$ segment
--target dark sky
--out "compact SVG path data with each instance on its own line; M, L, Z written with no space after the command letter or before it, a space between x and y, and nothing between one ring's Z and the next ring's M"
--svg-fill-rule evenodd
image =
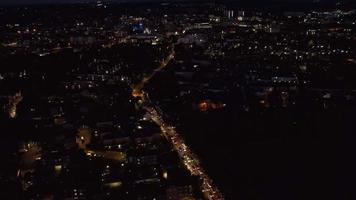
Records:
M0 4L33 4L50 3L72 3L81 2L81 0L0 0Z
M0 0L0 4L29 4L54 3L74 3L83 2L96 1L94 0ZM113 0L111 1L124 2L134 2L157 1L167 1L165 2L174 1L181 1L179 0ZM278 0L281 2L301 2L299 1L307 2L311 2L314 0ZM276 0L253 0L256 2L265 2L274 1ZM320 2L327 1L337 1L335 0L319 0ZM248 1L246 0L235 0L238 1ZM236 1L234 0L228 0L231 1ZM194 1L196 0L192 0L190 1ZM208 1L210 0L205 0Z
M77 3L90 2L94 2L98 0L0 0L0 4L38 4L47 3L45 4L52 3ZM153 1L151 0L110 0L110 2L132 2L149 1ZM102 0L103 2L108 1L106 0ZM171 0L163 0L166 1L173 1ZM160 1L158 0L152 0L155 1Z

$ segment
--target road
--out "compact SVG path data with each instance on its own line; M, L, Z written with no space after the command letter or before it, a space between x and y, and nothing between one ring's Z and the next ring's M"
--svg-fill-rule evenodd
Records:
M210 200L220 200L224 199L223 196L215 186L213 186L213 182L202 167L198 157L186 144L184 140L181 135L176 132L175 127L169 125L165 123L161 116L154 107L145 107L150 117L156 124L160 126L162 133L167 140L172 143L174 148L178 153L180 158L183 162L188 171L193 175L199 177L202 182L201 186L201 190L205 197ZM150 98L145 98L148 99Z
M136 97L141 97L143 103L141 104L146 111L149 116L160 128L163 135L172 145L174 149L178 154L184 165L189 172L193 175L198 177L201 181L200 189L206 199L211 200L223 200L224 198L220 192L217 187L214 186L212 180L204 170L198 157L186 144L182 136L176 132L175 127L171 126L163 121L162 114L157 111L158 110L151 101L149 97L149 94L143 91L143 88L146 83L159 72L165 68L175 57L175 51L173 45L171 52L167 57L155 71L150 75L144 78L141 82L131 88L133 89L132 95Z
M8 113L10 118L16 118L17 114L17 105L23 100L23 96L22 96L21 92L19 92L14 95L9 97L8 108Z
M131 86L133 93L138 94L143 94L142 91L143 93L142 89L144 88L145 84L149 82L157 73L161 71L166 67L167 67L169 63L173 60L175 56L175 52L174 45L172 45L171 50L168 56L160 63L159 67L155 69L152 73L147 76L144 77L141 82L138 83ZM135 97L138 95L134 95ZM143 97L143 95L140 96Z

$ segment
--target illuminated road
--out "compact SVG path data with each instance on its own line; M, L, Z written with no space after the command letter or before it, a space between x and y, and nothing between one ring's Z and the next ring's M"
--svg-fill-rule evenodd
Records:
M8 113L10 118L16 118L17 114L17 106L23 99L21 92L19 92L14 95L15 96L11 96L9 97L8 108Z
M165 123L160 115L155 108L151 107L145 107L149 115L154 122L159 125L163 134L167 140L171 142L174 148L178 153L185 166L190 172L191 174L199 177L202 182L201 186L201 190L207 199L212 200L220 200L224 199L223 196L215 186L214 187L212 181L202 167L200 163L199 159L195 153L186 145L184 139L175 131L175 127L169 125ZM148 99L150 98L145 98Z
M171 52L165 60L161 64L152 74L145 78L138 84L132 87L133 90L132 95L136 97L141 97L143 107L147 112L149 116L156 124L160 126L161 131L164 137L170 142L184 164L187 170L193 175L199 177L202 183L201 182L200 188L206 199L211 200L222 200L224 199L223 195L219 192L218 188L214 186L212 181L203 168L200 162L198 157L186 144L182 136L175 131L175 127L166 124L162 118L162 114L158 112L154 105L151 101L148 94L142 90L143 86L158 72L165 68L174 58L175 54L174 45Z
M175 55L174 44L171 48L171 52L170 53L160 64L158 68L154 70L151 74L145 77L144 77L142 81L136 84L131 86L131 87L133 91L134 96L136 97L138 96L143 97L143 93L142 89L143 89L145 84L149 82L157 73L161 71L174 59Z

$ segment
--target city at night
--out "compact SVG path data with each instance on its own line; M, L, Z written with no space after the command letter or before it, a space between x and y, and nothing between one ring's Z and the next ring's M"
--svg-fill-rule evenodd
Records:
M85 0L0 0L0 200L310 200L349 200L356 199L356 3L352 0L156 0Z

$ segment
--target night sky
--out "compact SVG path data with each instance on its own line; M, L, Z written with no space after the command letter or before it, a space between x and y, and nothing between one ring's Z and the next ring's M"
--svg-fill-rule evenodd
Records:
M94 1L96 0L0 0L0 4L39 4L46 3L44 4L53 3L78 3ZM110 0L113 2L145 2L149 1L149 2L153 1L157 1L159 2L163 1L168 2L172 1L174 2L181 1L185 1L183 0ZM316 0L278 0L277 1L284 2L302 2L300 1L307 2L312 2ZM253 0L255 2L264 2L274 1L274 3L277 0ZM335 1L337 0L319 0L319 2L326 2ZM235 1L244 2L248 0L226 0L229 1ZM189 2L192 1L200 1L198 0L189 0ZM208 1L210 0L205 0ZM221 0L223 1L225 0Z

